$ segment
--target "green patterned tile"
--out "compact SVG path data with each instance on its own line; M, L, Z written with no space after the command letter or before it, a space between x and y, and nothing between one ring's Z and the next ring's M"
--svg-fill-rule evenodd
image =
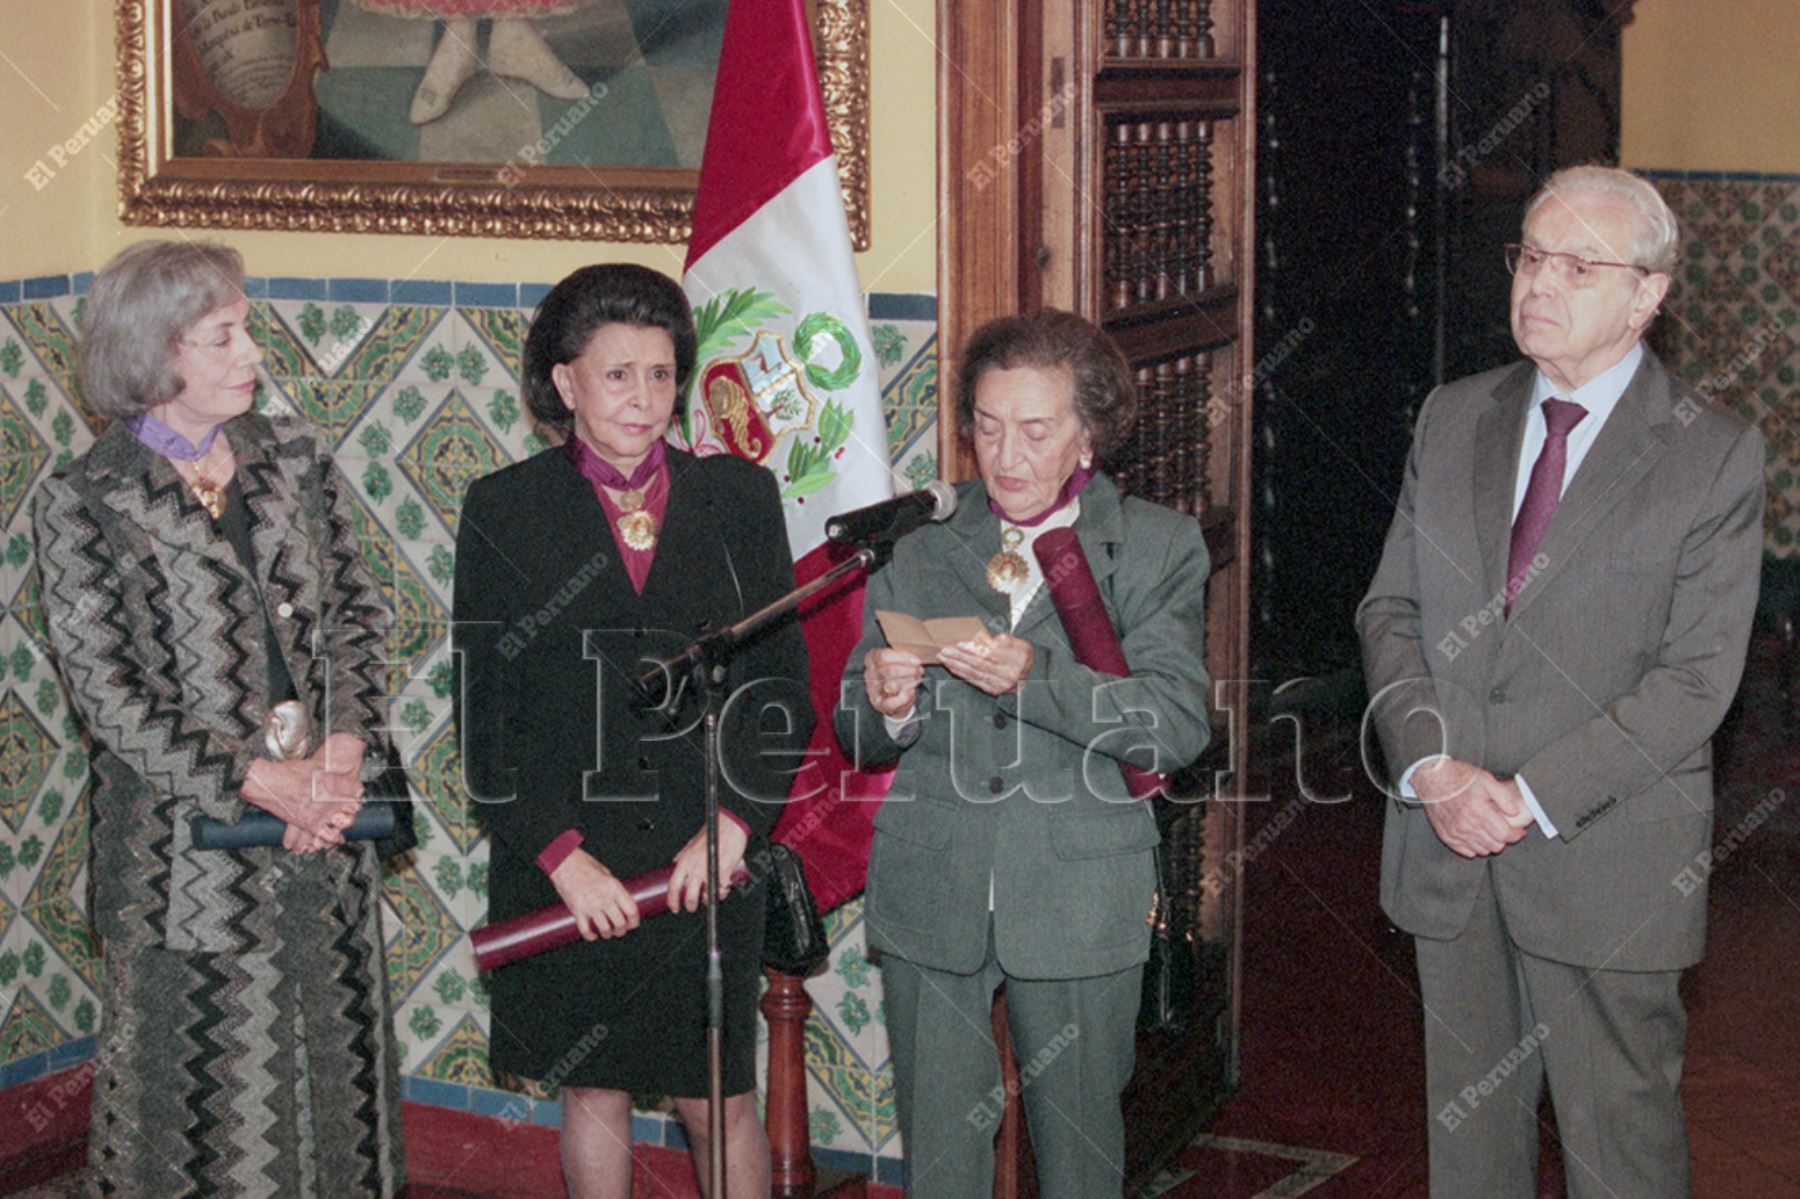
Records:
M0 526L9 525L22 512L31 488L50 455L48 448L23 410L14 402L5 385L0 384Z
M877 1151L885 1147L898 1136L897 1111L892 1070L883 1063L883 1068L870 1071L869 1084L870 1148Z
M382 525L376 512L353 487L350 494L353 522L364 559L383 592L394 619L387 636L387 652L390 669L389 692L402 691L413 671L429 657L447 630L449 613L438 595Z
M19 623L24 630L41 649L48 647L48 632L41 604L41 579L34 566L29 566L21 571L20 585L7 610Z
M894 322L883 322L871 325L870 333L879 369L886 370L898 365L905 359L908 344L906 332Z
M463 311L463 315L469 328L479 337L481 345L491 354L508 377L504 380L489 377L469 359L458 356L458 375L470 385L502 386L516 392L520 373L523 341L530 318L520 310L511 308L476 308Z
M263 353L262 369L265 374L279 381L305 379L311 374L311 356L302 340L275 314L270 301L253 301L247 326Z
M30 302L11 307L8 312L29 349L91 431L97 431L104 422L86 404L80 395L76 373L76 342L71 330L48 302Z
M91 784L83 783L71 807L57 804L52 824L57 830L55 839L44 859L44 864L25 900L27 908L76 896L76 885L86 864L89 845L89 819ZM40 819L44 816L47 802L63 793L59 787L46 788L44 800L39 803Z
M462 783L462 767L455 726L447 722L427 742L414 759L410 771L410 778L415 792L421 795L459 852L466 856L486 832L474 814Z
M71 896L65 895L24 910L23 916L44 938L57 957L79 976L90 990L97 993L101 987L99 945L82 910Z
M413 1071L424 1077L471 1086L495 1087L495 1079L488 1062L489 1052L488 1038L471 1016L464 1015L428 1058Z
M1746 180L1700 181L1659 180L1666 198L1683 217L1688 249L1664 309L1674 326L1669 364L1677 375L1720 404L1738 410L1761 424L1769 445L1769 493L1765 513L1765 548L1776 556L1800 556L1800 450L1795 434L1796 325L1800 325L1800 191L1791 184Z
M837 1143L824 1146L855 1151L866 1151L872 1147L880 1102L878 1086L872 1071L856 1067L809 1069L809 1107L814 1114L821 1110L830 1111L833 1106L842 1115L846 1126L840 1134ZM829 1100L830 1106L820 1103L821 1098Z
M57 741L11 687L0 699L0 818L15 834L19 831L41 784L60 751Z
M325 432L333 445L341 447L348 431L369 407L380 390L380 385L360 380L327 379L308 377L288 381L283 390L292 401L299 415Z
M914 357L883 382L882 403L887 422L889 457L896 461L929 429L935 427L937 415L938 354L935 336L927 334L923 338L920 350Z
M343 379L371 377L356 370L354 365L367 354L370 341L397 310L384 303L301 300L277 300L267 302L268 315L284 332L284 357L293 368L296 350L302 357L296 368L288 370L288 375ZM383 355L377 349L374 360L380 361Z
M823 987L815 996L815 1007L804 1027L804 1053L808 1068L821 1069L854 1066L863 1066L849 1040L835 1022L834 1008L837 998Z
M63 1042L67 1038L29 988L21 986L15 992L16 996L0 1027L0 1064L31 1056Z
M455 535L463 497L470 483L509 462L508 456L474 411L460 390L453 390L436 412L425 422L416 437L396 456L398 465L450 533Z
M397 1004L405 1000L436 963L457 944L463 934L431 887L417 872L418 855L412 855L408 864L401 870L388 872L383 879L383 894L397 919L389 924L387 962L391 1001Z
M85 895L78 888L85 878L89 841L91 784L83 788L66 812L59 811L54 842L45 856L43 866L25 899L24 915L40 931L56 954L79 974L90 990L100 990L98 944L84 913ZM54 789L46 789L46 800ZM44 801L40 799L40 815Z

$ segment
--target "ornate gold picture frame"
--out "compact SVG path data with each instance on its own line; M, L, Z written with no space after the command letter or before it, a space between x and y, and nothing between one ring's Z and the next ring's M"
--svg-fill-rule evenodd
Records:
M491 12L550 13L542 19L491 16L454 29L451 20L403 21L389 14L410 8L429 18L433 0L116 0L121 218L136 225L682 243L687 240L705 113L693 107L705 70L706 30L677 41L675 51L646 50L644 27L660 38L664 20L705 20L708 6L657 0L495 0ZM867 0L807 0L820 79L854 246L869 247L869 48ZM429 76L446 41L471 26L479 31L466 38L478 76L447 104ZM549 49L556 78L525 83L528 68L504 69L494 30L510 22L507 46L518 63L521 44ZM510 136L479 124L483 111L514 127ZM517 135L519 112L529 109L537 134ZM575 26L570 10L587 10L588 26ZM588 93L557 89L578 79ZM713 0L721 28L725 0Z

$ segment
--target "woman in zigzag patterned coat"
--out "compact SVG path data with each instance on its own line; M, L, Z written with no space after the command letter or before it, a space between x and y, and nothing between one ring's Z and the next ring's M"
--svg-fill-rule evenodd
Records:
M86 306L80 372L88 404L115 421L81 457L45 481L35 509L36 543L50 638L73 704L95 745L90 917L102 943L102 1009L89 1155L94 1193L132 1196L394 1196L404 1184L397 1078L382 958L376 849L342 837L362 797L361 764L385 751L384 606L360 553L343 484L316 432L301 422L251 412L259 352L248 331L242 258L220 244L145 242L123 251L95 278ZM233 823L258 808L286 822L280 847L198 850L191 826L197 816ZM267 744L265 724L272 705L291 698L308 714L311 740L286 760Z

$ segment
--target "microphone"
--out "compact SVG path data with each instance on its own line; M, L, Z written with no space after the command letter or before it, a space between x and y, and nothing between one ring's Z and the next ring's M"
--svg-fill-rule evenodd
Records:
M890 543L928 522L946 521L957 509L957 497L953 487L940 480L934 480L922 489L831 517L826 524L826 537L834 543Z

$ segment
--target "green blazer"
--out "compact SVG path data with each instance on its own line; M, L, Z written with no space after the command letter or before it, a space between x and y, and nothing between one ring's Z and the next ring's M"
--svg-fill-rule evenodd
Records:
M1207 552L1196 521L1138 499L1121 499L1104 474L1085 487L1075 527L1133 671L1130 680L1102 674L1076 663L1047 589L1040 589L1012 632L1034 644L1033 667L1020 693L994 698L930 665L917 704L917 735L897 744L865 697L861 675L865 651L885 644L875 617L879 609L906 611L922 618L979 615L995 632L1008 630L1008 600L985 582L985 564L999 549L1000 525L978 480L961 485L956 516L908 536L867 588L863 637L847 663L835 728L846 751L869 767L900 759L891 789L875 819L866 916L871 946L930 968L972 974L987 956L990 884L998 961L1011 976L1042 979L1076 978L1120 971L1146 960L1157 828L1145 803L1127 797L1117 762L1168 770L1198 758L1210 739L1203 643Z

